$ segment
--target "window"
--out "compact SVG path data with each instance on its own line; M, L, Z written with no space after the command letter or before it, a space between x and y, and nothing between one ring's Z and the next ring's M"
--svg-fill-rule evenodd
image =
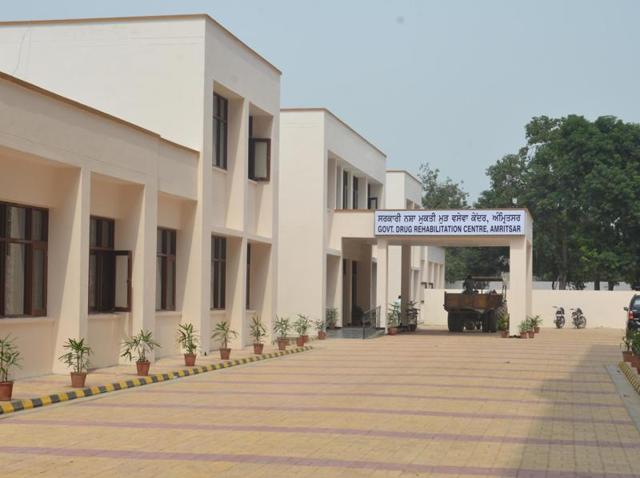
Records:
M225 309L226 282L226 248L227 250L226 238L214 236L212 237L211 266L211 299L210 301L212 309Z
M249 159L249 178L258 181L270 181L270 160L271 140L269 139L257 138L251 138L250 142Z
M156 310L175 310L176 258L176 231L170 229L158 228L157 235L156 283Z
M130 251L119 251L114 249L115 223L113 219L91 217L90 224L89 283L88 299L89 311L94 313L120 311L129 311L131 303L131 282L132 264Z
M247 244L246 279L246 309L250 310L251 308L251 249L251 244Z
M374 210L378 208L378 201L377 197L373 197L372 194L372 189L370 184L368 184L367 187L367 192L368 202L367 206L369 210Z
M34 316L46 316L47 243L48 237L48 210L0 203L0 316L5 317Z
M343 173L342 192L342 209L347 209L348 207L348 186L349 176L348 172L344 171Z
M214 166L224 169L227 169L227 158L228 126L228 99L214 93L213 119L214 151Z
M249 116L249 159L248 178L257 181L270 181L270 160L271 140L262 138L253 138L253 117Z
M358 178L354 176L353 178L353 182L352 203L352 208L354 209L358 209L358 187L359 183Z

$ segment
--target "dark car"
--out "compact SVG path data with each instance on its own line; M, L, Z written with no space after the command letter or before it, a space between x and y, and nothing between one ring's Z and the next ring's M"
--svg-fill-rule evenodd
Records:
M640 330L640 294L635 294L631 299L628 307L624 307L624 309L627 313L627 324L626 328L633 331Z

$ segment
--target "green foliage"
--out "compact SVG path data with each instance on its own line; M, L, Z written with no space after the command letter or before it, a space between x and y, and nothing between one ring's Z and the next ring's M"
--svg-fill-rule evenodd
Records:
M298 319L293 323L293 327L296 332L298 336L302 336L306 335L310 324L308 317L302 314L298 314Z
M326 325L328 328L332 328L336 326L338 318L338 309L336 308L329 308L327 309L326 310Z
M289 318L280 317L276 317L274 324L274 331L278 338L282 339L286 339L288 335L289 331L291 327L290 320Z
M639 334L638 333L637 331L627 330L625 334L626 335L622 337L622 341L621 346L626 351L631 351L635 335Z
M583 288L585 282L594 280L598 289L601 281L605 281L610 289L621 280L640 285L640 241L635 240L640 234L640 125L624 122L612 116L603 116L591 121L576 114L560 118L534 117L526 126L526 143L516 154L507 154L486 170L491 186L479 196L474 206L485 208L527 207L534 219L533 266L537 279L553 281L561 290L568 287ZM447 252L446 277L448 281L459 280L469 273L491 275L508 270L508 253L504 248L470 250L456 249ZM424 165L421 170L424 194L423 205L427 208L451 207L466 208L466 197L461 184L439 178L438 172Z
M87 371L89 366L89 357L92 353L91 348L85 344L85 338L77 339L68 338L66 343L62 346L69 351L60 356L59 360L63 361L67 366L72 368L74 373L81 373Z
M531 325L529 320L528 319L524 319L526 320L521 321L518 327L520 333L525 333L531 330Z
M420 166L420 170L418 176L422 184L423 194L422 204L424 208L429 209L449 208L458 209L467 207L468 194L463 189L462 182L458 184L454 182L449 178L442 180L440 178L440 170L431 168L427 162Z
M639 356L640 356L640 333L636 332L631 336L631 349L634 355Z
M190 355L195 354L198 346L199 341L199 337L196 332L194 326L190 322L185 324L178 324L178 330L177 343L181 346L185 353Z
M222 321L217 323L211 337L218 340L220 344L220 348L227 349L229 340L238 336L237 332L231 329L230 324L226 321Z
M387 327L396 327L400 324L401 307L400 303L394 301L389 307L387 313Z
M143 329L136 335L126 339L123 342L123 350L121 357L125 358L131 362L135 356L136 358L136 362L146 362L147 360L146 354L151 352L157 347L161 346L153 340L151 331L146 331Z
M7 382L9 379L9 373L12 367L16 367L20 368L21 355L15 343L15 338L10 335L8 335L3 338L0 338L0 382Z
M532 329L536 327L540 327L543 321L541 317L538 315L534 315L536 316L529 316L528 318L530 325Z
M505 308L501 308L497 310L497 326L498 330L503 331L509 331L509 323L510 317L508 312Z
M318 332L322 332L326 330L326 321L321 319L319 320L314 321L314 325L316 329Z
M262 339L266 336L266 330L259 316L255 315L251 317L250 330L250 336L254 338L254 343L258 344L262 343Z

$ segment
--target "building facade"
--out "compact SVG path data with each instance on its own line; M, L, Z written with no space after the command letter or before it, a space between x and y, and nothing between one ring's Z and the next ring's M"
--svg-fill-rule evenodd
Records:
M0 335L10 331L42 357L27 356L22 376L62 369L55 360L66 337L85 336L96 350L93 366L118 363L120 338L144 328L152 330L162 346L155 356L176 354L175 334L178 323L192 322L199 331L204 352L218 347L208 339L215 324L226 319L239 334L232 347L249 344L249 316L261 315L269 327L276 307L279 136L280 72L207 15L0 23L0 69L52 93L4 76L0 105L3 109L0 206L6 228L25 228L5 234L0 243L17 259L2 264L5 276L0 325ZM30 282L17 278L12 269L24 271ZM45 224L48 228L48 244L43 243ZM18 130L23 143L12 143ZM30 296L45 288L45 295Z
M286 109L281 111L279 230L280 252L278 258L279 282L278 310L281 315L293 317L300 313L317 320L323 318L328 308L339 310L338 324L346 326L357 322L358 316L375 306L375 263L372 259L372 246L360 247L354 241L342 240L339 229L343 226L334 221L336 213L380 208L385 199L385 154L327 109Z

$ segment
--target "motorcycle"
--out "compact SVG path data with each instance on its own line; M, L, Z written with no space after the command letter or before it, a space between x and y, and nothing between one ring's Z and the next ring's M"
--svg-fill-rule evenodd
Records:
M554 322L557 328L560 329L565 325L565 312L564 307L554 306L553 306L556 310Z
M583 313L580 307L576 307L571 309L572 313L572 321L574 326L578 329L585 328L586 326L586 318Z

